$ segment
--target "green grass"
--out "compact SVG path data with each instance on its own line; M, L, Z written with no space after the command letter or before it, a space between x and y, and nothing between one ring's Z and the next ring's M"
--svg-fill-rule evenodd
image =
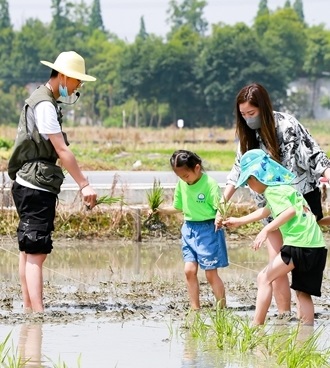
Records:
M166 148L158 147L152 147L149 145L140 145L134 148L129 146L125 147L119 147L119 151L114 149L110 150L97 146L89 146L73 145L70 147L74 153L78 161L83 166L95 170L133 170L133 164L140 159L142 165L136 169L140 171L171 171L169 160L174 151L182 147L175 144L168 144ZM196 145L186 145L182 148L191 150L197 153L202 159L204 167L206 171L229 171L235 159L235 146L225 147L218 146L217 149L210 149L206 150L201 143Z

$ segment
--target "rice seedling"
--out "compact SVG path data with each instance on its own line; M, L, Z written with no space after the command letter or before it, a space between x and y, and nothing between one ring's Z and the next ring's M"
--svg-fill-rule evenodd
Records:
M278 347L276 357L277 363L282 366L293 367L291 368L330 367L330 348L322 350L319 349L319 339L323 330L319 330L312 333L303 342L299 337L300 330L305 326L298 326L289 333L286 330L286 338Z
M0 366L6 368L21 368L25 367L28 360L23 360L20 356L17 351L13 354L12 352L15 351L14 347L11 348L7 347L11 333L9 333L6 337L4 341L0 344Z
M154 179L153 186L152 190L151 190L147 192L147 196L148 204L153 213L154 212L155 212L160 205L164 202L164 190L159 180ZM158 215L156 212L154 216Z
M229 212L233 202L223 199L218 203L217 208L217 209L223 219L225 219L229 216Z
M151 212L146 220L145 219L144 226L149 230L154 231L159 230L163 233L166 229L165 223L160 220L159 214L157 210L160 205L164 202L164 190L159 180L154 179L153 188L149 191L147 191L147 199Z
M225 353L233 351L244 361L248 360L252 357L258 357L258 361L265 366L274 366L295 368L330 367L330 348L321 349L318 345L320 336L323 331L311 331L310 336L301 341L299 337L302 326L299 325L293 328L287 325L280 330L274 330L273 326L268 324L261 326L252 326L248 317L243 317L239 316L229 309L225 309L217 308L216 311L210 311L204 317L199 313L190 319L190 325L186 320L185 327L189 329L192 337L203 341L206 346L209 342L216 341L217 348Z
M98 197L96 201L96 205L100 205L103 204L107 205L111 205L115 203L122 202L122 198L120 197L114 197L109 195L106 195Z
M53 366L53 368L69 368L69 367L59 356L57 363L53 362L50 358L49 360ZM77 368L80 368L81 366L81 354L80 354L77 359Z
M6 357L7 356L10 349L6 347L11 334L10 332L6 337L5 340L1 343L0 344L0 362L3 363Z

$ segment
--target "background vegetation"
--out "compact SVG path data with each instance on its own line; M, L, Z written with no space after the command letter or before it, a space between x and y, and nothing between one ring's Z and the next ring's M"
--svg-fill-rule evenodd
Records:
M213 128L178 129L172 126L165 128L137 128L133 127L119 128L91 127L85 126L78 129L74 127L65 128L70 143L70 147L75 154L82 170L113 170L170 171L169 158L176 149L186 149L194 151L201 156L206 171L229 171L233 164L236 153L235 129ZM9 126L2 126L0 141L0 171L6 171L9 157L10 157L16 134L17 128ZM315 139L330 158L328 126L328 121L301 120L303 124L308 128Z
M329 78L330 62L330 31L323 25L310 26L304 21L303 0L283 0L284 6L273 11L268 7L267 0L261 0L252 27L240 22L232 26L222 23L209 25L202 14L208 2L201 0L170 0L168 7L168 20L170 31L165 38L149 33L143 18L134 42L128 43L104 28L100 0L93 0L90 7L83 1L51 0L52 21L48 24L34 18L28 19L19 30L14 30L9 13L8 0L0 0L0 113L0 125L17 124L19 113L25 98L38 85L47 81L51 70L41 65L40 60L54 61L59 52L73 49L85 56L88 73L97 76L97 82L84 84L79 104L64 108L66 119L73 125L79 124L118 127L134 126L165 127L176 123L178 118L184 119L186 127L215 126L229 128L233 127L233 105L236 93L245 84L254 81L264 84L271 94L275 109L285 109L299 116L303 112L312 117L313 111L306 111L305 97L298 93L287 94L289 83L303 76L314 83L320 78ZM330 107L329 99L326 95L322 101L323 106Z
M174 150L183 148L194 151L201 156L206 171L229 171L234 161L236 146L234 129L212 128L179 129L174 127L160 129L127 127L127 128L82 127L78 129L73 127L68 129L68 136L73 150L78 157L78 161L83 170L113 170L170 171L169 159ZM92 211L87 211L82 207L80 211L73 211L64 206L58 206L54 236L75 238L98 237L136 239L136 208L131 208L128 204L123 206L116 204L109 206L98 206ZM161 236L172 239L180 237L180 225L183 217L179 215L161 216L167 230L150 231L146 226L142 226L142 237ZM0 171L6 171L7 163L16 133L16 127L5 126L3 130L4 138L0 139ZM330 157L329 145L328 122L307 121L302 121L310 130L313 136ZM0 235L15 236L18 219L16 211L0 207ZM230 214L240 216L252 211L251 203L235 203L230 208ZM260 222L246 226L241 229L231 231L235 236L254 234L260 229ZM142 225L148 218L149 208L142 208L139 215ZM325 202L324 214L329 215L329 202ZM165 198L170 205L171 198ZM329 231L327 226L323 231ZM77 201L81 200L77 195Z

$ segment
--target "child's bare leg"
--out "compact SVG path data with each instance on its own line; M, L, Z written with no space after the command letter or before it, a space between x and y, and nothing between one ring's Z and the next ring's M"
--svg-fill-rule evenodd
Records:
M273 293L279 313L282 314L286 312L291 312L291 291L288 276L289 275L285 274L279 277L273 281ZM270 233L267 240L267 247L268 251L269 261L270 262L278 255L283 244L282 236L279 230Z
M272 286L273 281L279 277L285 275L291 271L294 267L293 263L289 263L287 266L282 260L280 254L278 254L273 261L270 262L258 275L258 289L257 296L256 307L253 324L258 325L264 324L267 313L271 302L273 289Z
M207 280L211 286L215 297L217 302L219 302L219 306L222 308L226 306L225 288L222 279L219 277L217 269L213 269L211 270L206 270L205 273Z
M314 324L314 304L310 295L300 291L296 291L297 301L297 309L298 307L297 315L301 322L305 325L313 326Z
M26 283L29 297L31 301L31 305L33 312L44 312L43 299L43 282L42 267L43 263L47 256L46 254L27 254L25 267L26 279Z
M186 278L186 281L191 307L194 311L200 309L199 290L199 282L197 276L198 266L197 262L186 262L185 265L184 270Z

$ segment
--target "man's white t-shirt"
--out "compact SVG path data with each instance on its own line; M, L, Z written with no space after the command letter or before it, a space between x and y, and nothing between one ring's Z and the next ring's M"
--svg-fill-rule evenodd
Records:
M47 101L43 101L36 105L34 111L34 115L36 123L39 133L43 135L60 133L61 132L61 128L57 118L56 110L54 106L51 102ZM46 140L49 137L45 137Z

